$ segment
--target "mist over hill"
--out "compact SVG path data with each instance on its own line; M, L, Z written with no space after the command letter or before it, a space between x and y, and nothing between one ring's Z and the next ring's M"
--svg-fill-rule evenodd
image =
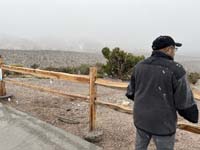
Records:
M107 47L111 49L115 48L116 47L120 47L122 50L127 51L133 53L137 55L143 55L148 53L149 51L148 49L136 48L132 48L124 46L120 46L120 43L113 41L105 42L105 43L89 38L74 38L76 39L70 38L61 38L49 36L45 37L36 38L18 37L0 33L0 49L15 50L53 50L58 51L56 50L63 51L70 51L92 53L97 53L101 54L101 52L102 48Z
M63 38L49 37L35 38L33 39L16 37L2 34L0 34L0 49L19 50L56 50L69 51L88 52L100 52L101 48L105 47L104 46L103 44L99 42L92 39L81 38L79 39L73 39L67 40Z

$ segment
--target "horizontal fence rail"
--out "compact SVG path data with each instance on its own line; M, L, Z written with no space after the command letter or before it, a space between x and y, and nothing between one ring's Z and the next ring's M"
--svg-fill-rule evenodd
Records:
M128 85L128 83L123 82L109 81L111 80L100 79L98 78L95 83L98 85L112 88L126 89ZM194 95L194 97L195 99L200 101L200 91L196 89L192 89L192 91Z
M102 101L97 100L95 103L98 105L110 108L124 113L132 114L133 113L132 109L128 108L130 107L125 107L125 106L112 103L110 103Z
M194 88L193 87L193 91L194 97L195 99L200 100L200 91Z
M85 83L89 84L89 76L85 75L77 75L65 73L50 71L42 70L38 69L34 69L22 67L19 67L4 65L3 64L1 68L4 70L11 71L24 74L27 74L39 77L43 77L47 78L58 79L70 81L76 82Z
M89 103L89 96L84 96L79 94L75 94L65 93L58 90L53 89L39 86L30 84L31 83L23 83L19 81L7 79L4 80L4 81L9 84L12 84L28 88L38 90L42 92L48 92L52 94L56 94L57 95L66 97L79 98L85 100L85 102ZM132 109L129 108L122 105L111 103L101 101L97 100L96 99L95 104L98 105L106 107L122 112L130 114L132 114Z
M126 89L128 85L128 83L122 82L116 82L109 80L108 80L97 78L95 82L98 86L99 85L112 88Z
M88 96L78 95L80 94L75 94L65 93L58 90L53 89L39 86L30 84L31 83L23 83L18 81L7 79L3 80L7 83L16 85L21 86L28 88L34 89L37 90L44 92L49 92L49 93L58 95L66 97L79 98L79 99L88 100L89 98Z
M191 124L180 122L178 122L177 128L187 131L198 134L200 134L200 127L197 125Z
M126 89L128 85L128 83L120 82L111 81L102 79L97 79L95 83L102 86L113 88ZM124 113L133 114L133 110L130 108L118 105L111 103L109 103L101 101L98 101L94 102L98 105L99 105L113 109ZM177 128L181 129L182 130L188 131L193 133L200 134L200 127L197 125L191 124L190 122L190 124L182 122L178 122L177 124ZM194 98L199 101L200 101L200 91L196 89L193 89L192 91L194 95Z

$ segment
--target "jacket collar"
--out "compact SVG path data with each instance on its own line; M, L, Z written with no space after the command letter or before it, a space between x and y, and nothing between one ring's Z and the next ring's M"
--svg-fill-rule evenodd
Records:
M170 60L174 60L173 57L170 56L166 54L165 53L158 50L155 50L153 51L151 56L158 57L160 57L165 58Z

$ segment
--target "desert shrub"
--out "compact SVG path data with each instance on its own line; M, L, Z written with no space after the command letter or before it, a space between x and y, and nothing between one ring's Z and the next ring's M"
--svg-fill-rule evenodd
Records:
M80 66L76 68L76 73L79 74L88 75L89 73L89 69L91 65L85 64L84 64L80 65Z
M47 67L43 69L46 70L58 72L61 72L73 74L81 74L88 75L89 73L89 71L90 65L87 64L83 64L77 67Z
M116 78L124 80L130 79L132 72L133 67L140 61L144 59L146 57L142 56L136 56L131 53L128 53L124 51L119 48L115 48L112 50L110 50L110 49L106 47L102 49L102 53L105 58L107 61L105 65L103 67L104 72L109 76L113 78Z
M35 64L35 63L29 67L32 67L30 68L36 69L40 67L40 65L39 64Z
M43 68L43 70L53 71L58 72L71 73L73 73L73 71L72 67L54 67L50 66L50 67Z
M19 64L10 64L10 66L21 67L25 67L23 65Z
M97 77L107 77L116 78L124 80L126 80L130 79L132 72L133 67L140 61L144 59L144 56L136 56L131 53L128 53L122 50L119 49L121 48L114 48L112 51L108 48L106 47L102 49L102 53L106 60L107 60L106 64L98 63L97 63L94 65L92 65L97 67ZM79 74L88 75L89 73L89 68L92 66L88 64L82 64L82 65L75 67L58 67L58 68L49 66L51 67L44 68L44 70L54 71L59 72L63 72L73 74Z
M94 66L97 67L97 77L104 77L105 73L103 71L103 65L105 64L99 63L94 64L96 65L83 64L79 66L75 67L50 67L52 66L44 68L43 69L45 70L59 72L69 73L72 74L76 74L89 75L90 67Z
M189 82L193 84L197 83L197 82L200 78L200 74L196 72L193 72L188 75Z
M57 68L55 67L50 66L48 67L43 68L43 70L53 71L58 72L63 72L61 71L57 71L61 68Z
M103 68L104 64L102 63L96 63L95 66L97 69L97 76L98 78L102 78L106 76L106 73L105 73Z

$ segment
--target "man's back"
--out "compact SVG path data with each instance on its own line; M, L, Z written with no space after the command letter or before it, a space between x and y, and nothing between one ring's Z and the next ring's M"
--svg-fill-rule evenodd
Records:
M171 60L167 57L163 55L163 57L157 56L161 54L157 52L157 54L149 58L138 64L135 68L135 87L134 118L134 122L137 128L142 129L150 133L157 135L167 135L174 134L176 129L176 110L174 102L173 93L173 79L175 72L173 68L177 65ZM176 76L183 76L185 72L181 67L177 67L178 71L180 75Z
M192 91L191 91L184 68L179 64L173 61L176 49L182 45L181 43L176 43L171 37L167 36L160 36L153 41L152 47L153 51L151 57L150 57L139 63L135 66L127 91L126 96L130 99L134 100L134 123L137 129L136 136L136 150L142 150L146 149L148 145L151 138L153 138L156 145L157 149L173 149L175 140L174 141L175 136L177 119L177 112L186 119L191 122L196 123L198 122L198 109L193 97Z

